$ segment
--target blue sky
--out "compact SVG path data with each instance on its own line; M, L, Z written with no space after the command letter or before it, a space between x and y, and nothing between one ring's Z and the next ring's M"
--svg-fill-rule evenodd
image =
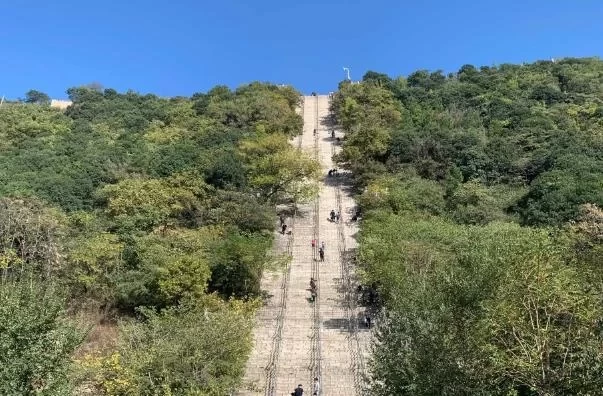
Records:
M385 72L392 76L405 75L418 69L455 71L464 64L489 65L568 56L603 56L603 0L562 1L558 0L488 1L318 0L307 1L267 0L167 1L145 0L98 1L66 0L0 1L0 96L20 97L31 88L47 92L51 97L62 98L67 88L93 82L122 91L129 89L164 96L186 95L206 91L219 83L233 87L256 80L292 84L305 93L333 91L344 76L342 66L350 67L353 79L360 79L367 70Z

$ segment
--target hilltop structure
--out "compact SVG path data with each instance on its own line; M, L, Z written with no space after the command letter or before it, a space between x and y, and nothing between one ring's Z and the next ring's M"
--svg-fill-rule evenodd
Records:
M69 100L64 100L52 99L50 105L51 107L56 108L63 110L64 110L71 105L72 105L73 102Z

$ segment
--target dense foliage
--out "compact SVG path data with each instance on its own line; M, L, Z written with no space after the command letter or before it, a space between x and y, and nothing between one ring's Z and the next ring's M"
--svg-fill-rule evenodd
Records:
M27 92L27 104L6 104L0 108L0 253L2 277L3 326L12 330L2 333L1 355L8 359L19 354L21 361L3 362L2 382L26 393L57 395L73 385L115 395L164 394L193 394L224 395L237 384L250 348L251 313L260 294L261 271L269 263L276 203L305 199L313 194L319 164L296 150L287 140L301 132L302 118L295 112L300 96L294 89L255 82L234 91L222 86L189 98L167 99L97 87L78 87L67 90L73 104L64 112L47 107L47 96L35 90ZM69 358L80 341L70 318L81 313L102 312L102 321L121 321L121 335L112 348L97 350L87 343L77 357L85 371L69 383ZM37 293L13 295L8 287L23 289L32 280L63 291L60 297L37 299ZM43 364L26 357L45 348L47 342L62 346L38 358ZM35 309L48 314L37 318L44 323L36 326ZM23 310L24 317L9 317L14 310Z
M376 72L367 73L360 84L341 83L331 108L346 134L338 162L354 172L364 217L361 230L359 256L364 281L378 289L384 303L372 365L372 395L596 395L603 389L603 273L602 269L603 215L599 208L603 205L603 62L597 59L565 59L554 62L476 68L468 64L452 75L421 70L396 80Z
M82 340L82 332L73 324L66 321L63 314L64 296L52 287L42 285L37 282L16 282L4 281L0 288L0 372L0 394L17 396L35 394L54 395L58 396L69 394L73 387L69 379L70 356Z
M586 203L603 204L601 170L603 166L603 62L596 59L568 59L555 62L539 62L527 65L505 65L478 69L469 65L463 66L458 73L446 77L440 72L417 71L406 78L391 79L387 76L372 72L367 73L362 84L354 85L344 83L334 102L338 120L348 133L342 159L360 179L410 168L423 178L438 181L446 186L446 193L450 198L462 183L477 181L486 189L502 185L508 188L527 188L518 198L501 209L517 215L523 225L558 225L576 217L580 205ZM455 202L449 201L449 205L459 207Z

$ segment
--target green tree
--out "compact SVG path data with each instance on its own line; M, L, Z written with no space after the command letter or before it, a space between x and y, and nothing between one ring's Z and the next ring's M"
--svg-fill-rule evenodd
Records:
M197 299L202 297L206 289L211 275L212 255L209 254L222 239L223 233L222 229L209 227L192 230L177 228L162 231L158 233L137 237L130 240L124 251L125 267L114 275L115 288L118 307L130 312L139 306L162 308L177 305L182 299Z
M367 210L383 209L390 210L395 214L408 213L412 213L420 211L434 215L443 214L445 210L444 190L441 185L433 181L423 179L413 174L399 175L402 180L392 177L383 177L373 180L359 197L359 202L362 207Z
M474 180L461 184L451 195L447 203L453 219L459 223L468 224L484 225L494 221L510 221L513 219L506 212L507 207L514 203L524 193L524 189L520 188L513 188L507 185L485 186Z
M95 234L87 233L75 237L70 243L71 247L68 255L69 267L64 271L65 278L69 281L72 292L81 304L90 303L96 303L107 310L115 305L115 280L120 271L124 271L124 264L123 253L124 245L116 235L104 232ZM82 301L83 297L87 301Z
M234 234L230 234L213 248L210 255L211 275L209 282L210 291L216 291L226 297L256 297L261 294L260 284L262 273L269 260L267 250L272 241L271 237L256 235L246 236Z
M244 370L246 361L252 345L251 330L253 325L252 314L253 304L236 301L226 303L208 296L204 302L192 305L185 305L157 314L147 310L142 311L146 317L145 322L137 324L127 324L123 325L124 341L121 347L122 364L130 374L127 379L134 382L127 391L118 394L156 395L158 390L165 394L180 395L199 394L217 396L228 394L232 392Z
M574 269L566 267L555 253L548 251L548 246L539 252L528 256L516 267L508 271L497 291L499 294L485 304L485 316L476 327L481 341L479 347L488 358L481 360L479 367L486 375L486 383L498 384L498 392L525 389L537 394L596 394L601 388L603 381L600 376L602 354L600 347L603 340L597 321L601 319L600 297L583 289L584 282Z
M62 269L63 239L65 235L65 218L61 212L45 206L40 200L30 199L20 199L0 198L0 269L4 278L10 277L15 274L32 271L48 278Z
M167 180L153 179L147 180L127 179L115 185L107 185L102 189L101 194L107 201L107 214L115 220L119 226L129 229L133 227L140 229L147 230L160 225L167 227L170 219L176 220L189 212L195 211L199 204L199 198L204 195L204 183L200 181L185 181L187 185L178 185L178 179Z
M565 394L573 392L591 394L603 385L599 376L602 341L598 321L603 312L597 302L601 293L585 286L586 276L563 262L565 248L545 230L522 229L517 225L494 223L486 227L466 227L433 220L417 219L411 216L368 216L362 234L361 255L369 281L378 284L388 306L387 313L378 329L375 354L373 361L375 394Z
M22 281L4 282L0 285L0 393L4 395L43 395L56 396L69 394L72 389L70 378L71 356L83 339L83 333L67 319L65 299L58 291L58 287L52 283L44 284L24 278Z
M46 93L32 89L25 93L25 102L28 103L41 104L46 105L50 104L50 98Z
M316 192L316 182L320 172L320 167L317 161L293 148L289 143L285 135L281 134L270 134L243 141L239 147L241 155L245 162L250 186L258 192L263 200L271 202L281 202L292 199L302 201L313 197Z
M386 74L376 72L372 71L367 71L361 80L364 82L369 82L383 87L390 88L392 83L391 78Z

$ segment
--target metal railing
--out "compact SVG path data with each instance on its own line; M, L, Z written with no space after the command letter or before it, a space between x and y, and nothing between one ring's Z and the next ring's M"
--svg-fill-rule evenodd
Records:
M322 361L320 329L321 322L320 315L320 280L319 259L316 254L320 241L320 233L319 225L320 215L319 211L320 207L320 197L318 193L314 201L313 232L313 237L317 245L313 248L312 255L312 276L316 281L316 297L313 302L312 317L312 332L310 358L310 368L311 377L309 383L312 384L315 377L322 379L321 372ZM315 117L314 152L314 156L317 161L319 160L319 113L318 96L315 96Z

